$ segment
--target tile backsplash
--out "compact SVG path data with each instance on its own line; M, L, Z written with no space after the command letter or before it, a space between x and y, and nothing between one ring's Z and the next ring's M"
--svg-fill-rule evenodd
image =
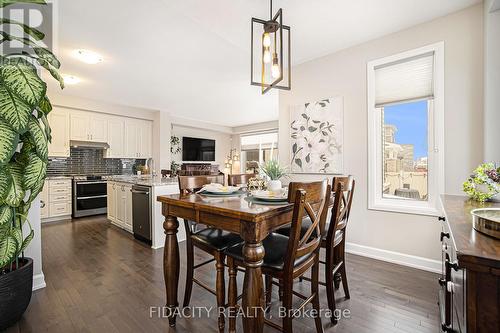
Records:
M84 148L80 147L76 148L72 147L70 151L70 157L64 158L50 158L47 172L49 176L76 175L101 174L118 175L124 174L125 175L134 173L136 166L145 164L145 159L113 159L103 158L103 149Z

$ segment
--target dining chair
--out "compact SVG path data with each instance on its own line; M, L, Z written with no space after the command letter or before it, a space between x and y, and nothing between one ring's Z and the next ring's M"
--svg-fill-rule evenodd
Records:
M326 259L320 263L325 265L325 281L319 281L320 285L326 286L327 290L327 296L329 309L334 315L336 307L334 290L340 286L335 279L335 275L339 272L346 300L350 298L346 271L345 246L346 232L354 193L355 181L352 176L344 176L342 177L334 177L332 182L334 191L334 202L331 211L331 217L325 228L326 232L321 241L321 248L326 249ZM301 233L304 234L311 222L307 216L302 224L302 229ZM284 235L289 235L292 227L288 226L278 230L277 233ZM331 320L335 325L337 318L332 315ZM301 279L311 281L311 279L303 276Z
M287 333L292 332L292 323L293 315L292 302L293 294L304 300L298 309L303 309L308 303L312 304L318 315L315 319L316 331L323 332L321 320L319 316L319 287L318 283L319 275L319 251L327 214L330 195L331 190L327 180L318 182L306 183L290 183L289 188L291 200L294 204L290 237L275 233L271 233L263 242L265 253L261 268L262 272L266 277L266 304L270 304L270 286L274 283L273 279L279 280L278 284L283 291L282 302L287 314L282 318L282 326L266 319L264 322L269 326ZM237 277L238 267L244 267L243 243L226 249L227 262L229 269L229 277L228 306L230 310L236 308L237 296ZM293 281L304 274L310 270L312 279L310 296L306 296L293 290ZM306 215L311 219L311 223L305 234L301 235L303 216ZM232 315L229 319L229 332L235 332L236 318Z
M193 282L216 296L218 309L226 305L224 271L225 255L224 251L229 247L244 242L238 235L219 229L207 227L198 231L193 228L197 225L194 222L184 219L184 223L186 232L187 268L185 290L183 305L185 308L189 305L191 297ZM210 183L215 183L224 184L224 174L212 176L179 176L179 188L181 194L190 194L194 193ZM216 271L216 286L215 290L206 285L194 277L194 270L214 261L215 261ZM211 255L213 258L202 263L194 265L194 249L195 247L200 249ZM220 332L224 332L225 321L223 315L219 314L218 321L218 327Z
M256 177L256 174L254 173L250 174L232 174L228 175L228 185L230 186L234 186L242 184L244 184L246 185L250 179Z

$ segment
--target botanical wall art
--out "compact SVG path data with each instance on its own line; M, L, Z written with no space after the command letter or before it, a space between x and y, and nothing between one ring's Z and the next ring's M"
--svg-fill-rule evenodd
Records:
M300 106L293 107L291 111L290 129L291 137L291 173L317 173L334 174L343 172L343 97L335 97L305 104Z

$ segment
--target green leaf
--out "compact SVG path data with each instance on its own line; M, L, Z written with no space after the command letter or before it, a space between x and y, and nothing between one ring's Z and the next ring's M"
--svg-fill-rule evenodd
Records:
M36 152L40 159L44 161L48 158L48 140L44 131L41 127L39 122L36 118L32 116L29 121L28 125L28 129L30 134L32 138L32 142L35 146Z
M23 171L21 166L17 163L10 163L7 167L7 172L11 179L10 185L8 189L7 195L5 199L5 203L12 207L18 207L25 196L25 192L23 188Z
M40 116L40 120L41 120L44 126L45 135L46 135L48 142L51 142L52 138L51 134L51 130L46 114L45 116L44 114Z
M42 59L46 61L52 66L58 69L59 69L61 65L59 61L51 51L45 48L41 47L34 47L33 49L38 56Z
M22 244L23 240L22 233L21 229L18 227L13 227L11 230L10 235L16 240L17 248L20 248Z
M35 4L46 5L46 1L44 0L0 0L0 8L6 7L6 6L18 3L28 3Z
M31 36L37 40L41 40L44 39L45 35L44 33L36 29L29 27L29 26L17 21L8 19L6 18L0 18L0 24L12 24L17 25L21 27L25 33Z
M311 133L317 130L317 127L311 126L309 127L308 128L309 132L311 132Z
M5 166L10 160L14 154L18 145L19 141L19 137L18 133L13 130L7 123L0 119L0 167Z
M17 245L16 241L14 237L9 233L4 237L0 237L0 268L5 266L13 261L14 261L17 250Z
M309 119L308 118L307 114L304 113L300 115L305 119Z
M17 95L13 94L3 86L0 81L0 116L9 124L11 128L19 133L23 133L28 123L29 117L32 112L32 108L27 104L19 97Z
M0 226L4 225L9 222L12 221L13 215L13 213L12 208L6 205L2 205L1 207L0 205Z
M39 104L41 99L45 96L47 88L46 84L38 75L36 68L24 58L11 58L6 61L3 64L0 68L0 76L6 88L12 93L18 96L33 109Z
M61 89L64 89L65 85L64 84L64 80L57 70L57 69L50 65L46 60L39 58L35 58L38 63L43 67L50 73L52 77L58 81Z
M21 247L18 252L18 254L22 253L27 247L30 244L34 237L34 232L32 229L29 234L27 236L22 243Z
M311 159L310 154L306 154L308 155L305 157L306 162L309 163L310 163Z
M7 194L10 187L11 178L6 169L7 168L1 168L0 171L0 202L3 202Z
M292 147L292 152L295 153L297 152L298 147L297 143L294 143Z
M47 166L46 163L35 154L31 154L27 165L24 171L23 180L23 187L25 191L38 187L40 183L43 183L46 175L46 170Z
M44 96L40 102L38 106L39 110L43 112L46 115L52 111L52 105L50 101L47 96Z

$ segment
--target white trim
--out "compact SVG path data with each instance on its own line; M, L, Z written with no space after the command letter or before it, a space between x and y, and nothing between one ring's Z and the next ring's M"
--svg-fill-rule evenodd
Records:
M46 286L46 284L43 272L39 273L41 274L37 274L33 276L33 284L32 289L33 291L47 287Z
M367 63L367 102L368 124L368 209L423 215L439 216L440 212L438 200L439 194L444 192L444 60L444 42L440 42L380 59L374 60ZM417 201L383 198L382 191L382 151L381 118L379 109L375 109L375 67L429 52L434 52L434 99L430 102L429 115L429 125L430 123L428 142L429 149L428 158L428 179L429 183L428 194L428 201Z
M395 252L361 245L347 242L346 245L346 252L353 254L384 261L409 267L436 273L441 273L442 267L441 261Z

